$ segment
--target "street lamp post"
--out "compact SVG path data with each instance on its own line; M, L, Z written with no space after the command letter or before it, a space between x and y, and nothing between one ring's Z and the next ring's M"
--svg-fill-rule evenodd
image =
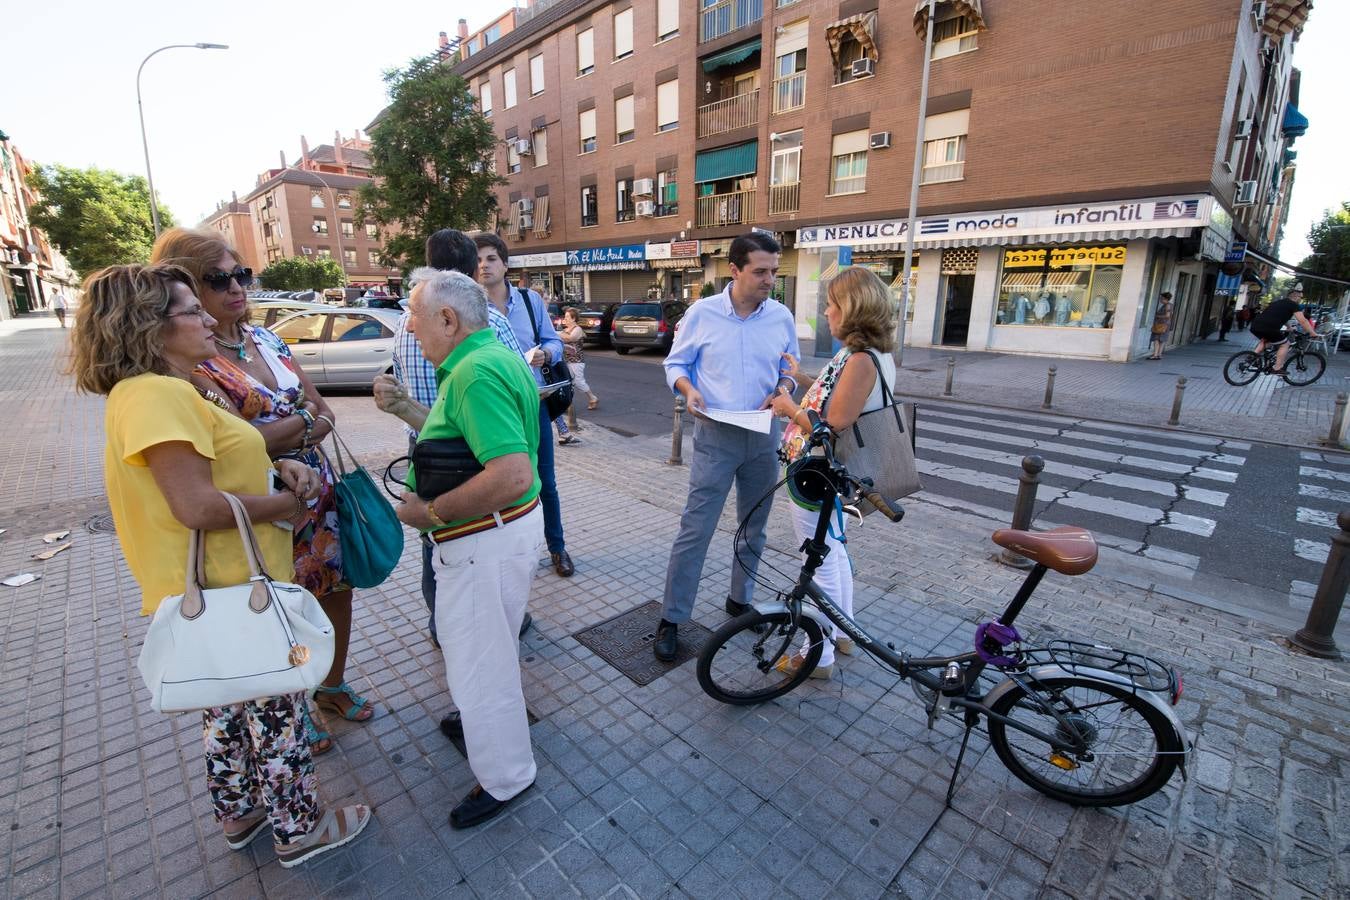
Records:
M140 82L142 72L147 62L155 55L165 50L178 48L201 49L229 49L228 45L213 43L199 42L192 44L176 44L163 46L153 51L144 58L138 68L136 79L137 104L145 158L153 227L156 238L161 233L161 227L151 169L145 125Z
M345 252L341 237L342 222L339 209L333 189L320 174L314 171L301 169L296 171L302 171L314 176L327 191L334 214L334 220L337 230L335 235L339 252L339 264L343 274L344 286L349 279L346 271ZM318 225L313 225L313 230L318 234Z
M908 308L911 301L910 288L919 186L922 169L925 133L925 123L934 28L936 0L928 0L927 25L925 32L925 47L918 114L918 118L907 223L905 233L905 253L902 271L902 285L901 302L897 327L897 343L894 355L897 366L902 362Z

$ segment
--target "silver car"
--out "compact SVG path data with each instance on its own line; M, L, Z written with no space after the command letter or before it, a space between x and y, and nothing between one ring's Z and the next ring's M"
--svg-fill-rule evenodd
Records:
M299 362L316 386L370 388L376 375L391 371L396 329L401 316L399 312L381 309L326 308L296 313L276 322L270 329L289 346L294 358Z

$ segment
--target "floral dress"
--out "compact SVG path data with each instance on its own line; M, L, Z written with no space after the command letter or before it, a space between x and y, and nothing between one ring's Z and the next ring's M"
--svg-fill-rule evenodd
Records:
M279 387L274 391L225 356L219 355L201 364L197 370L210 378L248 421L257 426L277 421L292 415L303 400L303 391L290 350L282 340L265 328L240 324L241 329L248 331L273 374ZM342 568L334 474L326 458L316 447L302 453L296 452L285 455L308 465L322 476L323 486L317 499L310 502L306 517L293 531L294 560L297 582L319 598L334 592L349 589Z
M852 351L845 347L838 351L834 357L829 361L804 395L800 405L802 409L821 413ZM780 459L786 464L791 464L803 455L809 435L808 431L797 424L794 418L785 428L779 452Z

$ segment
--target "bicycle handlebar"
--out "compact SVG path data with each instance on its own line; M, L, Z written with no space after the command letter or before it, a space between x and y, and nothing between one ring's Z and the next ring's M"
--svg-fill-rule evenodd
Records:
M843 464L837 461L834 455L831 440L833 433L815 410L806 410L812 427L807 442L807 451L816 446L821 448L833 474L843 479L876 509L893 522L900 522L904 516L904 510L899 504L891 501L876 491L870 479L856 477L849 473Z

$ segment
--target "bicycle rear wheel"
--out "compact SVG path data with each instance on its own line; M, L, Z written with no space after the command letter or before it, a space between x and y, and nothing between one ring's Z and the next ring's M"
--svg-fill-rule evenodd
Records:
M1052 798L1082 806L1115 806L1133 803L1151 795L1168 782L1178 765L1184 741L1164 714L1125 687L1088 677L1063 676L1041 679L1033 683L1040 689L1031 695L1019 684L1000 697L990 710L1044 733L1068 740L1074 731L1086 741L1089 752L1074 756L1054 750L1044 741L991 718L988 723L988 737L1002 763L1021 781ZM1065 719L1063 724L1049 710L1053 710Z
M1244 386L1254 381L1261 373L1261 357L1253 351L1241 351L1232 355L1227 361L1224 367L1223 374L1226 381L1233 386Z
M735 705L747 705L766 701L787 693L806 679L819 661L823 649L821 629L815 621L805 616L799 617L794 627L788 612L770 613L749 612L725 622L709 639L701 651L697 663L697 675L700 686L710 696L720 702ZM793 654L804 633L809 647L803 665L790 675L775 668L779 659Z
M1300 354L1295 354L1286 362L1285 381L1292 386L1307 386L1317 381L1324 373L1326 366L1326 359L1322 354L1316 351L1305 350Z

